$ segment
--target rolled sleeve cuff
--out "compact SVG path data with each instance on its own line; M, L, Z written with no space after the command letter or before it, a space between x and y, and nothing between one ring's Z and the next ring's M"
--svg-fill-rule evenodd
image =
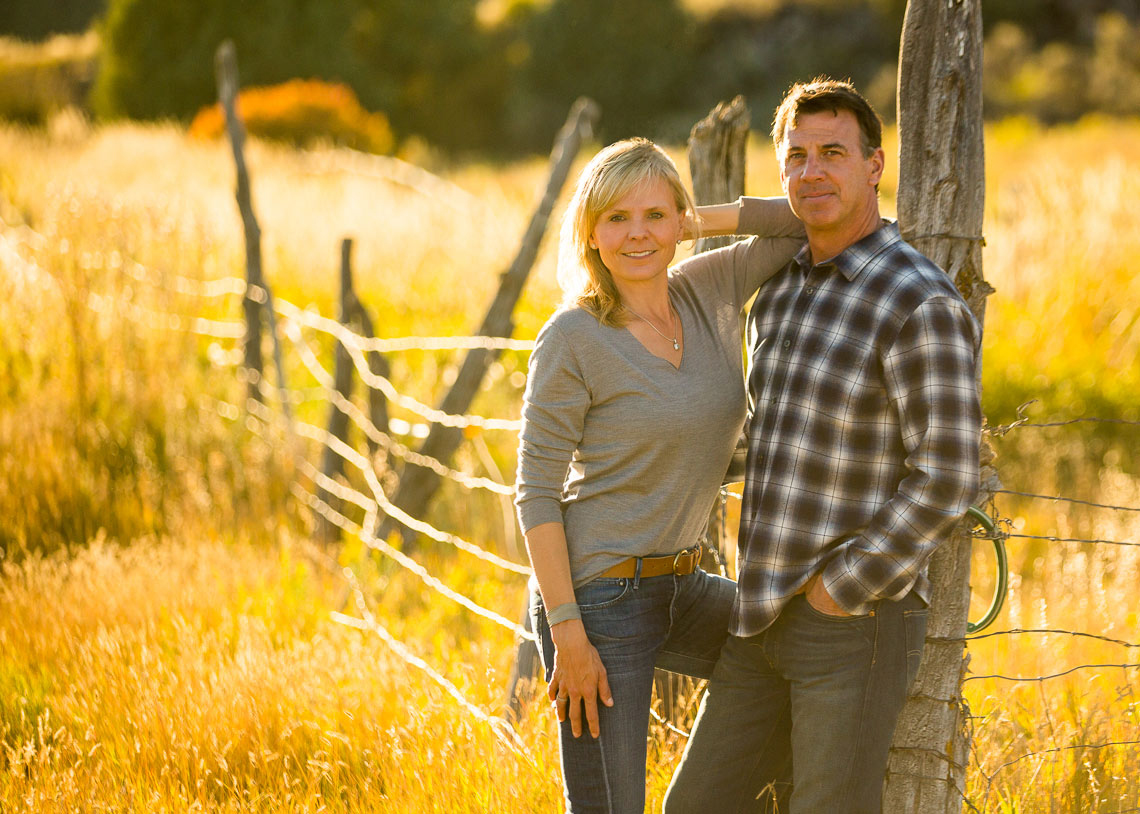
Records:
M520 526L524 534L536 526L551 522L564 523L560 501L552 498L535 497L517 503L516 507Z

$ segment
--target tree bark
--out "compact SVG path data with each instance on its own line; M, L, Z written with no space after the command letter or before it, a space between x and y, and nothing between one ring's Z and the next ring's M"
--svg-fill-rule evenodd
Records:
M900 135L900 181L897 210L904 238L950 274L980 323L984 320L985 298L992 290L983 278L981 261L984 184L981 78L982 64L981 0L909 0L904 21L898 83L898 119ZM922 666L896 730L887 773L883 810L892 814L946 814L963 811L969 739L962 682L968 663L965 640L970 593L969 580L971 537L964 523L931 559L932 598ZM983 483L993 482L989 472L983 472Z

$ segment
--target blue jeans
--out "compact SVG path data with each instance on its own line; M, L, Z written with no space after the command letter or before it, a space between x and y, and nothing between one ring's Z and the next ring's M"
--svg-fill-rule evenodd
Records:
M729 637L706 693L684 755L665 798L664 814L717 811L777 811L795 814L881 814L881 795L891 738L909 686L917 673L924 643L927 607L913 592L897 602L879 601L867 616L837 617L813 609L802 594L792 598L771 628L751 638Z
M573 814L640 814L644 811L646 751L650 702L655 667L703 678L710 677L727 634L728 620L735 591L735 582L697 570L691 575L628 579L597 579L575 590L585 630L605 667L614 702L611 708L598 703L600 734L595 740L584 727L581 737L573 737L569 717L560 725L560 746L567 810ZM554 646L538 590L532 590L530 604L533 629L538 635L546 679L551 679L554 661Z

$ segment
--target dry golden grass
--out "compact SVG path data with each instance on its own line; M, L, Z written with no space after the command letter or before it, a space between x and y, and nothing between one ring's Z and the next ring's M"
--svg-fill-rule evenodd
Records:
M330 622L329 614L343 599L343 583L315 568L298 544L185 543L139 540L126 549L97 542L72 554L6 565L0 587L0 743L0 809L7 811L520 811L553 810L556 752L543 721L527 722L520 730L526 758L507 749L485 727L463 716L440 690L398 660L378 639ZM508 639L483 630L454 652L435 655L472 699L493 708L500 701ZM433 629L397 630L429 651Z
M557 753L546 708L522 722L523 759L417 670L404 664L376 638L332 623L348 589L306 553L311 520L289 497L290 447L278 433L219 414L217 400L240 403L244 388L224 362L230 344L154 327L148 313L238 319L236 300L204 301L170 292L175 276L201 280L240 274L243 253L226 146L189 140L173 126L95 128L69 117L40 132L0 126L0 371L0 536L8 555L0 591L0 811L553 811L558 810ZM1136 419L1140 381L1140 289L1126 260L1140 252L1140 122L1091 121L1055 131L1011 121L989 130L985 263L996 289L987 317L985 400L993 422L1010 422L1019 403L1038 396L1034 418L1091 415ZM334 316L339 238L355 236L357 287L384 336L467 334L474 327L512 255L542 184L544 164L436 166L434 176L397 162L328 149L302 153L254 142L249 151L268 278L279 296ZM1039 683L977 678L966 686L976 729L969 798L986 812L1110 812L1138 806L1139 747L1071 748L1140 740L1134 669L1102 666ZM1011 599L994 629L1056 627L1140 644L1137 549L1011 540ZM339 558L359 571L380 621L482 707L499 713L512 644L509 633L476 619L391 564L368 561L350 541ZM1135 428L1018 429L996 442L1008 488L1140 507ZM1137 663L1138 648L1055 633L983 638L971 644L973 675L1044 676L1084 665ZM1136 515L1001 497L998 508L1024 533L1138 541ZM520 557L504 502L448 485L428 517L435 525ZM433 574L508 618L517 616L524 586L463 557L420 549ZM456 356L421 352L392 357L396 385L424 402L438 401ZM549 238L518 313L516 336L533 336L557 299ZM517 416L525 354L506 354L473 411L495 416ZM485 433L458 455L462 469L511 477L514 442L508 433ZM648 802L657 807L683 741L657 725L652 732ZM751 154L750 192L774 195L778 188L768 146L758 138ZM28 553L83 543L102 527L131 546L103 542L45 556ZM297 406L301 418L323 425L326 407L315 401ZM312 386L294 354L287 365L290 386ZM976 581L984 596L990 560L979 546Z

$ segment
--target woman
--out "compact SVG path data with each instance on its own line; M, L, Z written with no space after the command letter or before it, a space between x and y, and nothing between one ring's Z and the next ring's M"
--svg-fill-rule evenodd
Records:
M802 244L802 230L783 200L748 199L745 207L718 208L720 231L763 231L783 237L748 240L669 267L694 207L671 159L650 141L635 139L607 146L583 170L563 222L558 273L568 300L541 330L531 359L520 443L516 503L533 570L531 615L558 719L566 800L571 813L643 811L647 728L654 666L703 678L710 675L725 636L735 583L699 570L699 540L746 415L738 314L761 283L784 265Z

